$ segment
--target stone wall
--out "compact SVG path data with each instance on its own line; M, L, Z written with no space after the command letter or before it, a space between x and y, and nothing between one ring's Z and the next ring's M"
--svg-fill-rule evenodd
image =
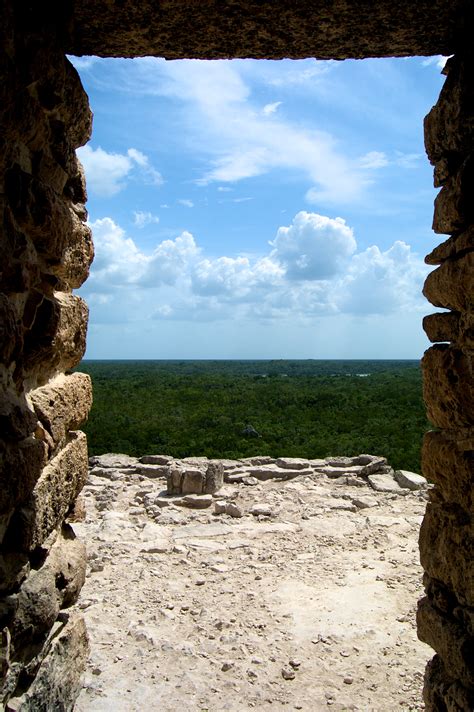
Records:
M424 475L435 483L420 532L420 556L425 573L424 580L426 595L418 605L418 633L420 638L434 648L437 654L427 668L425 683L425 700L428 710L474 710L474 556L473 499L474 464L474 85L474 54L460 53L448 61L446 68L447 77L438 102L425 119L425 143L429 159L434 166L435 186L442 188L436 199L433 226L434 232L452 235L426 258L427 263L436 267L426 280L424 294L434 306L449 310L424 317L423 326L433 345L423 357L424 395L429 419L437 429L426 434L422 454Z
M0 78L0 146L0 209L3 221L0 236L0 322L0 708L10 710L71 710L88 652L87 636L83 619L66 611L77 598L85 577L85 546L77 540L65 519L87 477L87 438L76 429L88 414L92 399L89 376L68 371L78 364L84 352L88 309L81 299L70 292L85 280L93 254L90 231L86 224L84 177L74 149L88 141L91 131L91 112L77 73L65 57L57 33L57 18L38 16L21 4L2 6Z
M181 0L137 3L125 0L48 3L0 0L2 22L0 26L0 211L3 219L0 237L0 605L0 702L9 710L71 710L87 652L87 638L82 618L66 613L84 581L85 553L65 520L87 476L86 437L77 430L92 404L90 384L86 375L68 373L79 362L84 351L88 308L72 291L85 281L94 250L86 221L84 177L74 151L90 137L91 118L86 95L64 52L115 55L160 54L171 57L281 56L354 57L458 52L448 64L448 75L438 103L426 118L426 148L435 169L435 184L442 187L435 205L434 230L451 236L427 257L428 264L438 265L425 284L426 298L446 311L425 317L424 328L434 345L423 358L425 400L435 430L427 434L423 448L423 474L436 483L421 530L420 547L427 595L420 603L418 617L419 635L438 653L427 668L425 694L428 711L474 710L474 592L472 502L474 434L474 394L472 381L474 358L473 276L474 270L474 101L473 56L462 52L464 34L470 30L471 0L392 1L344 0L319 3L248 0L190 2Z

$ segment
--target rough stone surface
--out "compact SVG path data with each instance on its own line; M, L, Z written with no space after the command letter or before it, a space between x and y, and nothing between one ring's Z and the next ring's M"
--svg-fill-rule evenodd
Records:
M29 398L40 421L52 438L55 449L60 448L65 442L69 431L77 429L87 417L92 405L92 389L90 376L81 372L67 375L62 374L51 380L48 384L29 393Z
M301 0L290 3L276 0L270 4L249 0L229 0L223 5L215 0L206 0L197 4L167 0L158 7L149 0L138 5L130 1L111 6L104 1L85 0L74 7L73 31L66 44L67 51L72 54L93 54L101 56L132 56L155 55L173 59L185 57L212 58L245 57L268 58L299 58L310 57L342 59L352 57L451 54L457 46L462 30L460 15L467 12L466 3L461 0L437 0L412 2L401 0L396 5L386 0L375 4L368 0L324 1L309 5Z
M459 427L470 426L474 424L474 402L473 355L460 349L442 344L438 344L427 350L422 360L423 376L423 392L429 420L437 427L449 429Z
M368 480L373 489L379 492L397 492L401 490L401 488L394 477L390 475L384 474L373 474L368 476Z
M20 712L46 712L50 710L56 710L60 712L72 712L79 692L89 653L89 642L84 619L78 612L64 617L64 621L45 644L45 655L36 673L36 677L27 692L20 697L12 700L10 709L16 709Z
M474 503L474 447L465 450L460 447L457 439L442 432L430 431L425 434L422 449L422 470L427 480L439 485L447 500L459 503L468 512L472 512Z
M462 312L473 308L474 302L474 251L459 257L446 261L440 266L428 275L424 286L423 293L430 302L436 306Z
M458 507L450 507L443 503L430 503L427 507L425 516L420 531L420 560L424 569L432 579L442 582L453 595L453 599L463 606L474 606L474 561L472 555L474 548L474 526L471 515Z
M14 515L10 523L6 538L10 547L14 545L21 550L32 550L43 542L51 532L63 519L71 507L86 481L88 468L86 436L78 431L70 434L70 441L50 462L44 469L29 498Z
M427 484L427 480L422 476L416 473L404 470L396 470L394 475L395 479L400 486L400 487L412 490L418 490L424 488Z

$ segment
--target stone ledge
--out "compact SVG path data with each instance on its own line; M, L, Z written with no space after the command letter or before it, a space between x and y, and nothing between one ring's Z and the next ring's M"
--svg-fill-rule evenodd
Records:
M466 312L472 309L474 302L474 251L454 259L446 261L427 276L423 289L423 294L431 303L438 307L450 309L460 312Z
M70 430L76 430L86 419L92 405L92 388L90 376L83 373L74 373L69 375L61 374L50 381L47 385L31 391L28 395L39 419L52 438L55 449L62 447L66 441L67 435Z

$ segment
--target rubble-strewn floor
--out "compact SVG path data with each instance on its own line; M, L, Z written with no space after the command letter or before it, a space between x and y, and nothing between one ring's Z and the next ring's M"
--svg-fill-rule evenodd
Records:
M416 639L415 604L422 591L416 538L426 502L422 493L405 491L397 494L375 492L362 481L359 486L343 484L319 474L299 476L289 481L271 480L254 485L226 484L216 497L235 502L245 514L240 518L213 514L213 508L198 510L171 505L160 508L148 506L165 487L165 479L151 479L128 470L102 470L102 476L93 475L85 490L87 520L73 525L78 535L87 541L91 569L78 604L85 616L91 640L91 657L84 688L77 703L76 712L190 711L301 710L309 712L320 710L423 710L421 698L423 669L432 652ZM271 516L254 516L248 512L255 503L271 511Z

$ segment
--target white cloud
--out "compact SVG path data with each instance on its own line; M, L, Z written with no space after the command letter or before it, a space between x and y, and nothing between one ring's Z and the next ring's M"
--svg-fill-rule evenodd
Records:
M351 228L347 226L345 220L338 217L334 219L314 213L301 211L295 217L290 227L279 227L275 240L270 243L274 248L271 254L274 259L285 267L287 279L320 280L331 278L342 270L348 259L356 251L356 242Z
M84 167L88 188L91 192L104 197L110 197L118 193L125 188L126 182L134 168L138 167L141 178L155 185L161 185L163 180L160 174L151 165L147 156L133 148L128 149L127 154L109 153L100 147L94 148L89 144L78 149L77 154Z
M185 207L192 208L194 207L194 202L189 199L179 199L178 198L177 203Z
M279 107L282 103L281 101L271 103L267 104L263 107L262 112L265 116L268 116L275 113Z
M280 227L266 254L258 256L205 256L190 233L185 231L174 239L164 240L148 255L112 220L106 217L91 224L97 251L90 278L82 292L90 296L92 310L101 310L102 320L119 320L121 311L125 321L149 318L185 321L210 321L218 319L253 319L262 320L289 319L306 322L316 317L340 315L408 314L426 307L420 291L428 269L406 243L397 241L385 251L375 245L359 253L352 228L341 218L332 218L314 213L299 212L289 226Z
M371 151L366 154L359 159L359 164L361 168L370 169L376 169L387 166L389 162L385 153L378 151Z
M134 217L133 224L139 228L143 228L147 225L152 224L158 224L160 220L158 216L155 215L148 211L134 211Z

